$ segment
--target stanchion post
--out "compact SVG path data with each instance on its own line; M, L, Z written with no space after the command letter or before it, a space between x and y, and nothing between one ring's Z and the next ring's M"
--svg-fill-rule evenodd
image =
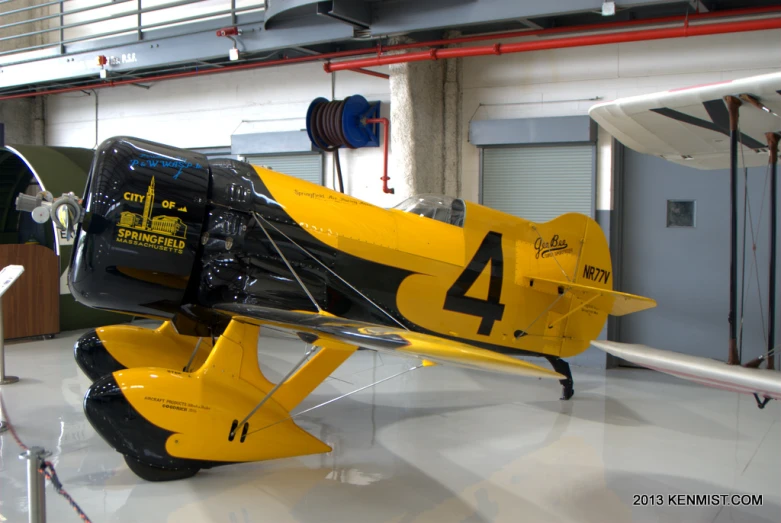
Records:
M46 523L45 493L45 478L41 471L44 459L50 454L41 447L34 446L22 453L19 457L27 460L27 478L28 500L28 523Z
M0 404L0 435L8 430L8 426L7 425L4 421L5 416L2 409L2 404Z

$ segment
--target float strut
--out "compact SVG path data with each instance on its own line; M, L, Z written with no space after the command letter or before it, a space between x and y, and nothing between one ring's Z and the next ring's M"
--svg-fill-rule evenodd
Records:
M290 377L307 361L310 356L317 348L316 346L312 346L284 377L284 378L277 383L260 401L242 420L235 425L229 433L229 437L233 438L238 430L254 415L256 411L266 403L281 386L285 384Z

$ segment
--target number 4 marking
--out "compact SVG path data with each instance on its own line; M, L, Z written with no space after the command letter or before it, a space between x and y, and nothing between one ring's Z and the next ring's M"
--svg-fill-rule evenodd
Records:
M477 334L489 336L496 321L500 321L503 316L505 305L500 302L503 278L503 267L502 234L494 232L489 232L484 239L465 269L448 291L444 303L444 310L456 312L482 318ZM490 279L487 300L467 296L466 295L490 261L491 265Z

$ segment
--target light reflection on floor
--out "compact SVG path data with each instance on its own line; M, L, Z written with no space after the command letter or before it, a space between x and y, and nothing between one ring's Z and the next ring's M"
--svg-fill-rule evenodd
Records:
M335 449L327 455L228 466L202 471L190 480L161 484L145 483L128 470L121 457L97 436L82 414L81 399L89 383L73 362L71 346L79 333L66 333L53 340L14 344L6 346L7 370L23 378L18 384L2 387L9 414L25 443L47 447L64 485L95 522L359 522L363 523L498 522L781 522L781 410L775 401L759 412L752 398L695 386L654 372L635 369L598 370L575 368L576 396L572 402L559 402L559 384L441 367L419 369L298 418L299 424ZM306 408L410 367L414 362L363 350L354 355L299 408ZM26 521L25 464L17 458L20 450L6 432L0 440L0 521ZM729 494L733 493L763 494L763 507L717 507L633 506L633 495L662 494L666 502L670 494ZM283 376L305 350L301 341L263 337L259 353L265 373L272 379ZM79 521L63 499L47 489L49 522Z

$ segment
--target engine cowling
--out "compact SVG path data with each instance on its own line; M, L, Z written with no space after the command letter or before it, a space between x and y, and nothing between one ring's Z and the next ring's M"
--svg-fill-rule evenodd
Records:
M207 158L201 154L133 138L119 137L104 141L97 149L84 196L85 217L77 231L68 285L75 298L87 306L156 317L169 318L176 314L184 297L197 255L204 220L209 182L209 167Z

